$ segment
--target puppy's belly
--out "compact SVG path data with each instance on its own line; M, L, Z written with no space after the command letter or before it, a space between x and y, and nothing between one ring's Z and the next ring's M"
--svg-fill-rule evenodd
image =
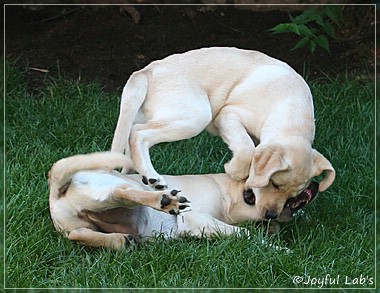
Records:
M177 235L178 228L176 216L167 214L163 212L158 211L146 206L136 206L138 207L128 208L124 207L116 208L100 213L92 213L95 217L96 221L93 222L104 232L109 233L113 232L131 234L136 237L136 236L141 240L147 240L151 238L162 234L166 238L175 238Z
M139 236L144 239L148 239L162 234L166 238L176 238L178 233L178 228L177 219L181 217L179 217L155 210L149 207L142 207L143 212L145 221L139 225L138 230Z
M113 189L117 186L127 183L121 178L111 174L98 172L88 171L82 171L84 172L79 172L73 177L72 181L72 185L77 189L79 194L89 194L92 200L99 201L107 201L112 193Z

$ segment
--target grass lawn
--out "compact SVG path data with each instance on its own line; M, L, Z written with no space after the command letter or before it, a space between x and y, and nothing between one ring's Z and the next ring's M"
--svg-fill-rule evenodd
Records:
M5 287L10 288L232 288L314 288L322 287L345 288L369 288L375 286L375 240L374 125L375 105L373 80L348 80L343 77L310 82L314 98L317 128L314 146L331 161L337 172L337 178L333 185L292 221L283 225L280 235L268 237L264 230L253 223L242 224L253 232L253 239L233 237L211 240L191 238L167 241L159 238L135 251L128 250L119 252L83 247L68 240L55 231L49 215L47 173L54 162L66 156L109 149L118 115L119 93L107 94L98 85L58 80L33 93L27 87L22 74L9 66L6 81L6 134ZM158 145L152 149L152 160L158 172L169 174L223 173L223 164L231 157L227 147L219 138L203 133L190 140ZM260 244L262 237L271 243L289 247L294 253L288 254ZM327 284L315 283L327 279ZM309 277L312 284L305 284Z

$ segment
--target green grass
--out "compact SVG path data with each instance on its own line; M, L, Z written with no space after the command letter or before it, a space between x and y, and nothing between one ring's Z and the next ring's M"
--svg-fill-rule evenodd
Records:
M72 155L109 149L118 114L119 93L107 94L98 85L62 80L52 82L38 92L31 94L21 74L12 67L7 67L6 116L6 194L5 287L12 288L227 288L308 288L315 286L293 283L293 276L323 278L328 274L333 278L340 276L340 284L324 287L363 288L375 287L369 283L353 285L344 284L345 278L375 277L375 251L374 116L374 90L372 81L351 81L342 77L311 82L315 102L317 130L315 147L331 161L337 172L336 181L329 190L321 194L315 203L309 206L291 222L284 224L279 235L270 237L253 223L244 223L254 236L250 240L233 236L212 240L190 238L167 241L159 238L137 250L113 251L83 247L66 239L54 230L49 214L47 174L52 164L60 158ZM184 141L156 146L152 151L153 162L159 172L169 174L223 172L223 163L230 158L230 152L220 138L203 133L199 137ZM259 244L264 237L270 243L290 247L294 252L290 255Z

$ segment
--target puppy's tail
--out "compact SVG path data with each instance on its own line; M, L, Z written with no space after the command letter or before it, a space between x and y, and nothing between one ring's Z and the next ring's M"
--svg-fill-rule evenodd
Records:
M148 88L148 79L146 73L140 72L136 72L129 78L123 90L120 107L120 111L118 120L113 139L111 149L112 151L124 153L126 156L130 157L130 153L129 140L131 132L132 127L137 116L138 112L142 105L145 100L147 94Z
M112 170L116 168L130 168L133 162L127 157L120 153L112 152L98 152L96 153L81 155L77 155L62 159L56 162L52 167L49 173L50 197L51 200L61 198L67 190L70 184L71 179L77 172L82 171L100 169Z

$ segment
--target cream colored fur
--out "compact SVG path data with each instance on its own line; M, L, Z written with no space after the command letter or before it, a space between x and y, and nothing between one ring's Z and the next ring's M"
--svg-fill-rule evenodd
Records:
M50 195L50 213L56 229L66 235L69 239L78 241L88 246L105 247L116 249L122 248L129 243L129 236L132 236L139 241L153 237L158 233L162 233L167 237L178 237L183 235L200 236L211 236L219 233L228 235L234 232L238 233L245 229L233 225L233 224L249 220L260 220L259 214L254 205L247 205L243 200L244 182L232 180L227 174L168 176L163 176L170 186L176 186L182 191L175 196L171 195L171 190L159 191L153 190L142 183L140 175L132 174L121 174L111 169L128 166L130 159L119 153L102 152L84 155L78 155L63 159L55 163L49 173ZM162 208L162 199L164 194L171 199L169 204ZM179 216L170 214L173 209L177 215L181 205L186 208ZM191 202L184 202L184 198Z
M234 48L217 47L199 49L180 54L176 54L150 64L130 77L123 90L119 116L112 144L112 151L124 153L133 160L134 168L142 175L147 178L146 182L151 186L160 189L168 185L167 179L156 172L150 160L149 148L158 143L175 141L193 137L205 129L220 136L227 143L233 154L232 160L225 165L226 172L236 180L245 180L246 189L256 188L256 204L261 217L276 218L280 215L287 199L294 197L307 187L312 178L326 172L326 176L320 185L320 191L327 189L335 180L335 171L329 161L317 151L312 148L315 130L313 102L310 90L304 79L285 63L259 52ZM170 188L179 188L175 184ZM258 146L253 141L260 142Z

